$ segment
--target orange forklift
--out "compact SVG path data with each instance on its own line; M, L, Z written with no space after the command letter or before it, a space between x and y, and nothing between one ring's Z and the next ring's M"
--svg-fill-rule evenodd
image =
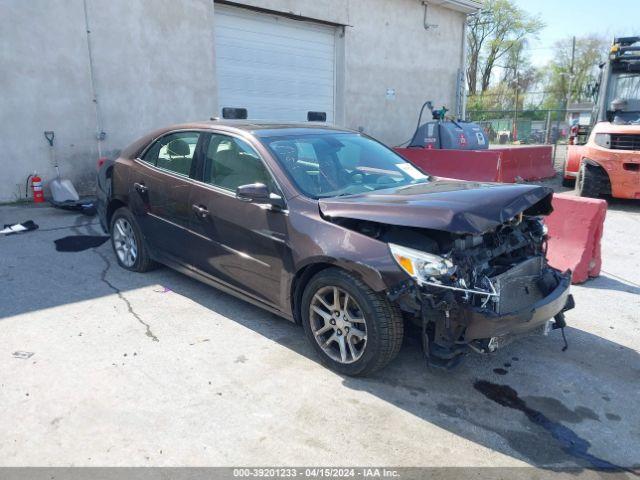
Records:
M567 155L564 166L563 185L571 187L574 183L578 194L585 197L597 197L601 195L610 195L617 198L640 199L640 37L615 38L607 63L602 64L595 109L592 117L590 134L583 136L579 128L572 129ZM586 137L586 142L580 140Z

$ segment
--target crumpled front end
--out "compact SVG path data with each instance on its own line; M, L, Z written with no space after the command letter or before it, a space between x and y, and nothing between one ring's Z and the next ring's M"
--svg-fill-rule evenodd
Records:
M573 300L569 292L571 280L570 272L561 272L549 266L546 260L546 231L540 218L520 215L496 229L480 235L453 235L445 242L447 263L450 267L446 274L406 282L390 292L390 298L398 303L405 312L413 312L417 323L422 329L424 348L431 362L445 366L453 366L470 350L482 353L492 352L518 336L539 332L546 333L552 328L565 327L563 312L573 307Z

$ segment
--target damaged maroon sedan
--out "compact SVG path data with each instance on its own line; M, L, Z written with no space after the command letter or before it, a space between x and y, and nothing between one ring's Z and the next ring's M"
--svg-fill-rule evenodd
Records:
M569 272L560 272L547 265L544 216L550 213L552 190L542 186L485 184L441 179L428 176L379 142L356 132L315 125L281 125L215 121L176 126L153 132L125 149L117 160L106 162L99 171L98 210L103 228L111 233L113 248L121 267L142 273L160 262L302 325L310 341L324 363L342 374L364 375L386 366L399 352L407 321L415 325L430 364L454 367L467 352L490 353L517 336L565 327L563 312L573 307Z

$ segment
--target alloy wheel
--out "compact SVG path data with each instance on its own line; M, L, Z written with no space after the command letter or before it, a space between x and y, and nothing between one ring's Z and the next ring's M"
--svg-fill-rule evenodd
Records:
M132 267L135 263L138 253L138 248L134 232L130 223L124 218L118 218L114 224L113 233L113 238L114 248L121 263L127 267Z
M314 295L311 301L309 314L311 330L317 343L330 358L342 364L350 364L361 358L365 350L367 342L367 326L363 311L353 297L347 291L335 286L327 286L319 289Z

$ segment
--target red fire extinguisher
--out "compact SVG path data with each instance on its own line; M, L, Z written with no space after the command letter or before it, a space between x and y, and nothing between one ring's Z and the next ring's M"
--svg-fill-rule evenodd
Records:
M35 172L31 178L31 183L33 194L33 199L34 203L44 203L44 198L42 184L42 179Z

